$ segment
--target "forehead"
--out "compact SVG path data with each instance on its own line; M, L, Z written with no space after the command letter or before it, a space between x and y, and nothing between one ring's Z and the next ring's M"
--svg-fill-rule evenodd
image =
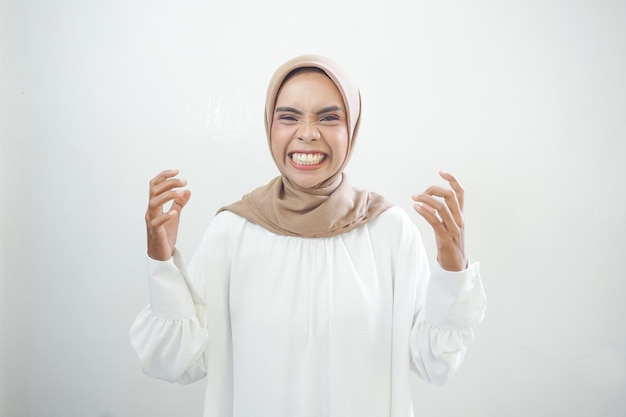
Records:
M330 78L325 73L320 70L310 69L303 69L287 77L278 92L276 99L276 106L279 102L288 101L334 101L338 104L343 104L343 100L338 88Z

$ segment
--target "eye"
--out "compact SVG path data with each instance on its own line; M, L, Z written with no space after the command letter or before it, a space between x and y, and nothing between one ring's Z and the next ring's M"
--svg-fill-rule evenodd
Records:
M335 122L340 120L339 116L332 114L327 114L329 115L325 115L320 118L320 121L325 122Z
M278 116L278 118L279 120L287 122L293 122L297 121L297 118L295 116L288 114L282 114Z

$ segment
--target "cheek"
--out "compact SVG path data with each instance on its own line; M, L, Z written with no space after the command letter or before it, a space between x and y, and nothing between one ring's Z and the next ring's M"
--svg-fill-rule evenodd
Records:
M273 157L276 162L282 161L285 148L283 141L280 140L280 135L276 133L274 128L272 128L270 134L270 139L269 144L271 153Z
M276 124L271 126L270 133L270 147L279 151L282 147L283 152L288 145L291 139L294 134L294 128L291 126L287 126Z
M270 139L270 147L271 153L273 157L277 162L282 159L280 156L280 151L276 145L275 141L274 141Z
M337 137L336 144L335 146L342 160L346 158L348 152L348 148L349 142L347 131L345 131L340 133Z
M273 124L270 129L270 141L273 143L280 143L285 141L286 131L285 127L280 125L281 124Z

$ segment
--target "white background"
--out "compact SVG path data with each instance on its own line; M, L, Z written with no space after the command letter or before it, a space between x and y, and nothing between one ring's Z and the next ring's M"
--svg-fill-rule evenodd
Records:
M348 171L355 185L378 192L410 211L410 195L438 181L439 168L456 173L466 188L467 243L471 258L479 260L489 300L487 315L461 369L446 387L429 387L415 379L415 407L417 416L626 416L626 279L623 266L626 253L626 202L626 2L593 0L471 1L243 1L5 0L0 7L0 107L2 234L0 416L48 417L200 416L203 382L184 387L144 377L128 341L128 327L147 300L144 219L148 179L164 168L179 168L193 194L183 218L179 247L189 258L216 210L278 174L269 155L263 128L263 104L266 85L274 69L286 59L305 53L323 53L341 62L360 84L364 102L363 125ZM434 245L428 225L412 212L434 259Z

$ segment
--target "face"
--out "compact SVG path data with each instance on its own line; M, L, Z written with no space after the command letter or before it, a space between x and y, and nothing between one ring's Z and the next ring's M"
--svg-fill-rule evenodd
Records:
M309 71L304 71L294 75L284 83L277 97L270 134L271 151L280 171L294 183L303 188L313 188L338 172L347 155L349 139L346 110L340 93L335 85L325 74Z

